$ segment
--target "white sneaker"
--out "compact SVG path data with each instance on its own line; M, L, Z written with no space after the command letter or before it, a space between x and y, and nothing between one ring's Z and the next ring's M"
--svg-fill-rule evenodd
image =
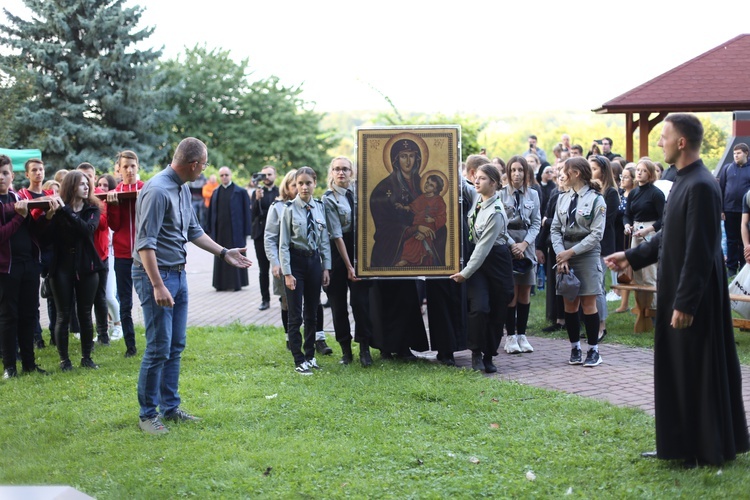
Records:
M529 352L533 352L534 350L530 343L528 341L525 335L518 335L517 342L521 352L525 353Z
M123 333L122 326L120 325L113 325L109 333L110 341L115 341L119 340L123 338Z
M317 358L313 358L311 359L306 361L308 368L320 370L322 368L317 364L316 359Z
M620 301L621 297L613 291L611 291L606 294L605 298L607 302L613 302Z
M72 332L73 337L78 340L80 340L80 332Z
M517 335L508 335L506 339L506 344L505 342L504 350L509 354L515 354L523 352L519 346Z

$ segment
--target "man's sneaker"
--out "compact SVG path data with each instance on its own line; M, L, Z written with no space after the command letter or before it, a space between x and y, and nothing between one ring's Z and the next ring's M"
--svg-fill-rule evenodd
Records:
M115 341L119 340L123 338L123 333L122 326L120 325L113 325L109 332L110 341Z
M168 433L169 431L164 425L161 421L159 414L151 418L145 419L141 419L139 422L139 426L142 431L148 434L155 435L160 435Z
M333 353L333 350L327 345L325 340L317 340L315 343L315 348L318 353L324 355L329 355Z
M574 365L578 365L582 364L582 352L580 348L572 348L571 351L570 359L569 360L569 364Z
M295 366L295 372L301 375L312 375L313 373L309 366L307 361L306 361L299 364Z
M164 415L164 420L178 422L195 421L199 421L203 420L199 417L194 416L186 412L179 407L169 413Z
M505 342L504 350L509 354L516 354L522 352L520 347L518 341L517 335L508 335L506 339L506 344Z
M588 350L586 359L584 363L583 362L584 367L593 367L598 365L602 363L602 359L598 351L592 348Z
M322 369L317 363L316 358L312 358L312 359L306 361L308 368L313 369L321 370Z
M518 335L517 339L517 343L520 349L523 353L533 352L534 350L530 343L528 341L526 337L526 335Z

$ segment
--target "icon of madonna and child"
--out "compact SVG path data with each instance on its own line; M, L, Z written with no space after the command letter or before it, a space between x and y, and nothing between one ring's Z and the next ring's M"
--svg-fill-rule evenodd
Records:
M376 185L370 195L369 206L375 228L370 262L372 267L395 268L402 269L444 266L447 235L446 221L448 216L444 197L448 187L448 179L445 173L439 170L425 170L429 153L420 137L412 136L414 140L401 137L393 143L384 161L390 174ZM422 142L422 149L416 142Z

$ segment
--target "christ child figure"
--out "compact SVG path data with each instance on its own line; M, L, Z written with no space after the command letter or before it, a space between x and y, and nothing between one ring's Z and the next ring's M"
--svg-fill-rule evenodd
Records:
M396 202L396 209L408 211L414 214L413 224L407 234L400 259L396 264L397 267L412 266L429 266L439 264L439 255L434 246L435 232L446 225L446 205L440 193L444 190L444 180L439 175L430 175L425 181L422 194L406 207Z

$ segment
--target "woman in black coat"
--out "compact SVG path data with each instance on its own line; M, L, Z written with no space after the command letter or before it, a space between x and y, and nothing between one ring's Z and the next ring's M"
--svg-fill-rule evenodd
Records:
M62 371L73 370L68 351L69 337L68 325L75 301L81 332L82 367L94 369L98 367L91 358L93 346L93 326L91 313L98 284L98 273L104 266L94 247L93 235L99 223L101 202L93 196L93 188L88 179L81 171L75 170L65 175L60 188L60 198L52 202L58 206L51 223L49 233L53 249L53 255L50 265L50 283L57 311L55 330L55 337Z

